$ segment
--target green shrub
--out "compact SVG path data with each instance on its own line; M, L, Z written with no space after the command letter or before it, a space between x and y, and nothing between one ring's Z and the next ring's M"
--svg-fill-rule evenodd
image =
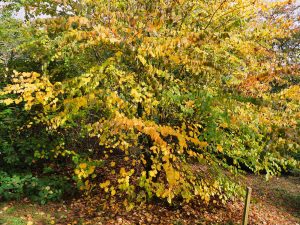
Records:
M59 176L36 177L29 173L25 174L13 174L11 175L1 170L0 175L0 197L4 200L18 200L22 198L27 197L33 201L38 202L44 204L49 201L57 201L61 199L65 193L71 193L71 185L66 178Z

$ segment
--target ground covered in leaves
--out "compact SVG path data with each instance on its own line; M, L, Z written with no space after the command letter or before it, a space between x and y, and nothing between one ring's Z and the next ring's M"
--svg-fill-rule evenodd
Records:
M206 206L196 202L191 203L183 206L177 205L171 207L167 206L162 203L154 203L140 206L136 206L133 210L127 211L117 202L107 207L103 199L100 197L74 199L70 201L61 203L50 203L43 206L31 203L25 200L17 202L0 203L0 224L14 225L51 224L122 224L171 224L175 225L186 224L241 224L241 220L243 212L243 201L230 202L224 207L214 205ZM262 176L248 175L245 179L245 183L253 189L250 212L250 224L290 225L295 224L300 224L300 176L285 176L277 178L273 178L267 183Z

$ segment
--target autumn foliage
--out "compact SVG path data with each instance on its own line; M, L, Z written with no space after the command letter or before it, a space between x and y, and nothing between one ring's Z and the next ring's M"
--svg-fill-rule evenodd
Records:
M14 47L16 54L1 72L1 110L16 110L22 118L21 123L15 123L10 137L3 136L7 145L11 145L15 152L22 152L24 147L13 144L11 137L17 134L22 141L35 143L28 145L26 154L31 156L27 168L38 168L49 165L62 174L72 175L80 190L90 193L101 190L111 197L126 195L125 205L131 206L132 201L146 201L154 196L171 202L176 199L187 201L197 197L208 203L212 201L224 202L242 191L228 173L237 174L244 170L265 174L269 177L298 166L300 125L300 108L299 65L291 61L287 51L278 48L282 40L291 40L297 31L294 17L285 17L293 2L267 3L263 1L242 0L226 1L191 1L187 0L167 1L89 1L48 0L44 1L27 1L21 6L25 7L27 22L19 25L23 36L28 38ZM13 164L4 157L1 161L5 167ZM10 7L20 7L12 1Z

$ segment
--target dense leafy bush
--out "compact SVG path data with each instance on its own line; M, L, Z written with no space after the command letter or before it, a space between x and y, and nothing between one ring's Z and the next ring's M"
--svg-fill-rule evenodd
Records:
M25 174L18 174L14 173L11 175L3 171L0 171L0 192L1 200L19 200L22 198L26 197L34 201L44 204L49 201L58 201L67 193L70 195L72 192L70 183L64 178L60 176L47 176L40 178L36 177L29 173Z
M288 7L289 3L265 3L249 1L115 1L111 2L86 0L80 3L74 1L42 1L32 1L26 4L28 23L22 26L28 41L19 44L16 50L20 56L11 62L2 73L6 78L1 85L2 116L9 119L1 125L2 133L9 126L11 136L3 136L2 161L7 165L25 161L28 167L41 169L43 164L55 163L60 171L72 169L74 178L81 189L89 193L99 187L111 197L125 193L129 200L145 201L153 196L168 200L181 199L188 201L197 196L205 202L218 199L224 202L238 192L237 186L222 172L227 169L236 172L247 169L256 173L264 172L269 176L298 165L292 154L299 151L299 84L289 77L299 77L299 67L287 63L287 53L275 49L280 39L290 38L293 31L292 18L278 20L273 16ZM38 189L45 200L56 198L60 193L41 185ZM12 193L18 193L24 182L18 179L16 190ZM45 19L34 19L39 14L52 16ZM16 63L25 58L24 64ZM20 116L14 117L18 111Z

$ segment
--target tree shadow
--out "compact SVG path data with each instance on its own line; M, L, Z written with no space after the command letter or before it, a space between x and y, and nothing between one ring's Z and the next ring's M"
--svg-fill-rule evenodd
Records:
M257 194L259 198L262 198L265 202L278 208L282 208L284 211L288 212L294 216L300 218L300 176L284 176L280 177L274 177L267 182L263 177L254 178L253 184L253 188Z

